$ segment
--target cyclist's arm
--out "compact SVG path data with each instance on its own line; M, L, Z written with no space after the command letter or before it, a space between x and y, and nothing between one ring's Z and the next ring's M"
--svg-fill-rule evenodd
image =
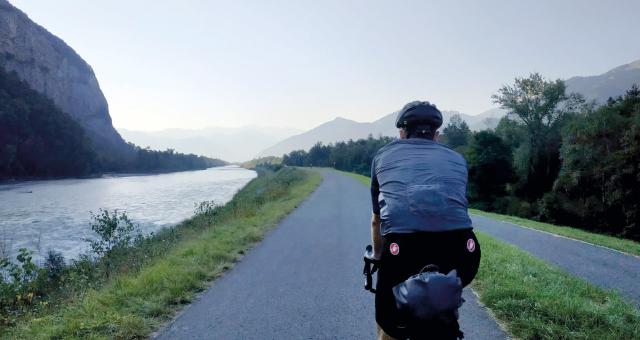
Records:
M372 215L371 228L372 242L374 257L376 259L380 259L382 252L382 237L380 231L380 224L381 226L380 217L378 214L373 213Z
M371 223L372 246L373 248L374 258L379 259L382 253L382 239L380 229L381 225L380 214L380 208L378 200L379 192L379 184L376 173L375 168L375 158L372 163L371 170L371 198L373 211Z

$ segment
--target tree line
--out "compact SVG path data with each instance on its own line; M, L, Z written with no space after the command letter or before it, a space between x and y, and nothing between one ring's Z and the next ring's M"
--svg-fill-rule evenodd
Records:
M393 140L393 138L380 136L375 138L370 134L367 139L351 140L344 142L339 142L327 145L320 143L315 144L308 152L303 150L293 151L283 156L282 161L283 164L293 166L307 166L330 167L345 171L353 172L369 176L370 174L370 167L373 157L379 148L380 148Z
M439 140L465 156L469 168L468 196L471 207L591 230L640 241L640 90L635 85L622 96L610 99L603 105L587 102L579 94L567 93L563 80L547 80L538 74L533 74L528 77L516 78L515 83L501 87L492 99L508 112L495 129L473 132L459 116L453 116ZM293 151L283 157L283 164L301 166L328 166L343 170L369 175L371 160L380 147L393 139L387 137L370 138L325 145L318 143L308 151Z
M81 126L66 113L57 108L50 99L32 89L13 72L9 73L0 66L0 179L27 177L57 177L84 176L104 172L136 172L159 171L176 171L194 169L204 169L212 166L225 165L223 161L195 155L177 153L172 150L158 151L142 148L129 144L127 150L116 159L105 157L96 152L92 143Z

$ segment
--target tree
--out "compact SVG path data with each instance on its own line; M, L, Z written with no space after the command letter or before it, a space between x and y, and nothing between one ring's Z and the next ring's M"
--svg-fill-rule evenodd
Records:
M527 132L525 127L521 124L516 121L506 116L501 118L497 125L495 129L496 134L500 137L511 150L517 149L522 143L527 141Z
M97 168L96 156L91 142L80 125L67 114L59 110L50 99L32 89L13 72L9 73L0 64L0 178L31 176L75 176L89 174Z
M468 149L465 155L468 163L469 175L469 197L474 204L484 209L495 210L498 198L505 196L507 192L506 187L513 177L512 160L509 148L498 135L491 131L485 130L474 134Z
M499 89L497 94L492 96L493 100L503 108L508 110L507 118L522 126L526 134L525 139L518 147L519 154L515 154L516 168L520 169L520 177L519 194L533 200L540 198L544 193L551 189L560 167L559 152L561 138L560 133L562 126L567 122L571 115L583 106L585 100L578 94L566 94L566 86L560 79L553 81L545 79L538 73L534 73L527 78L516 78L514 85L506 85Z
M545 196L543 208L544 217L557 222L575 225L588 229L593 229L634 239L640 241L640 91L634 85L624 97L610 100L606 105L594 110L587 111L569 124L565 130L561 149L562 169L551 193Z
M331 150L329 145L324 146L321 142L317 142L310 150L309 149L307 163L306 161L305 166L318 166L322 167L326 166L330 166L329 162L329 158Z
M471 132L467 124L461 117L459 114L454 114L451 118L447 126L443 130L444 135L446 136L447 144L454 149L463 146L467 145Z
M350 140L346 142L338 142L334 144L324 145L318 143L311 148L308 152L301 150L293 151L283 156L283 164L293 166L326 166L333 167L340 170L354 172L365 175L370 175L370 167L373 157L380 148L393 140L391 137L381 137L375 138L371 135L366 139Z
M307 155L306 151L302 150L297 150L284 155L283 158L282 163L286 165L293 166L304 166Z

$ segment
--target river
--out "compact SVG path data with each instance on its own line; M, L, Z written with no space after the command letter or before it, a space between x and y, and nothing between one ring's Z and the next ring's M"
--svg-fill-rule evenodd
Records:
M14 256L17 249L24 247L34 251L34 259L40 262L49 250L59 251L68 259L76 258L88 249L85 239L95 236L90 228L90 213L102 208L126 212L130 219L146 234L168 226L172 226L193 215L195 204L204 201L214 201L219 204L227 203L238 190L256 176L255 172L234 166L227 166L195 171L190 171L162 174L96 178L92 179L75 179L36 181L0 185L0 252L8 253Z

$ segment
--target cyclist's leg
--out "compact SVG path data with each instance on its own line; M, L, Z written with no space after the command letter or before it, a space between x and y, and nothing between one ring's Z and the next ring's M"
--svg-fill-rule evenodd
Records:
M398 327L404 324L398 312L392 290L393 287L399 284L418 272L424 265L424 252L419 249L425 249L421 243L414 241L416 234L391 234L385 236L383 240L383 250L381 260L381 265L377 275L376 312L376 320L379 327L384 330L387 336L400 339L406 338L404 329ZM390 252L393 247L394 253ZM421 252L421 256L416 255ZM390 246L395 243L394 247Z
M479 267L481 255L480 245L473 231L471 230L465 230L455 235L455 238L452 242L452 246L456 253L451 256L456 259L453 265L462 281L463 286L467 286L475 277Z

